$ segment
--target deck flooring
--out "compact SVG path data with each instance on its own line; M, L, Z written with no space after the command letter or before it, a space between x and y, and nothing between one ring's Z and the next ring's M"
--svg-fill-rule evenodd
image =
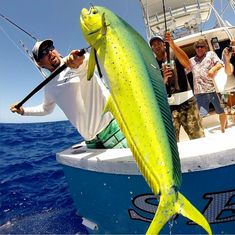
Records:
M210 113L207 117L203 118L202 122L204 129L206 137L207 136L214 135L212 134L220 133L220 127L219 116L215 113ZM228 132L233 132L235 138L235 124L232 119L232 116L230 115L227 116L228 124L228 125L225 131L225 133ZM188 136L184 130L185 129L181 128L180 133L180 142L182 141L189 140Z

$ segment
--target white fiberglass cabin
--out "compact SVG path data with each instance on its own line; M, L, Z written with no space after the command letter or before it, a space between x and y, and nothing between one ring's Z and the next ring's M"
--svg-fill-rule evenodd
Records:
M95 150L87 149L84 144L78 144L57 154L57 161L62 164L78 214L83 216L83 224L89 228L89 233L108 234L141 234L145 233L157 209L158 201L139 172L129 149L103 149ZM181 161L183 180L180 191L196 206L207 219L211 226L213 234L230 234L235 233L235 127L232 121L233 114L232 107L235 103L232 102L234 93L235 77L227 77L222 68L217 74L216 81L218 91L227 97L228 116L229 124L225 133L221 133L217 115L213 114L203 120L206 134L205 138L190 140L183 134L178 145ZM222 12L218 13L215 8L214 1L202 0L165 0L166 17L168 28L172 31L177 43L184 49L189 56L194 56L193 43L198 39L203 37L207 40L210 50L214 50L220 57L224 48L229 45L230 41L235 35L235 28L222 18L226 16L226 10L234 10L234 1L221 1L225 5ZM164 33L164 18L161 0L140 0L143 12L148 40L152 35ZM181 216L179 216L167 224L161 232L165 234L200 234L204 233L203 229ZM213 14L216 21L216 26L206 31L202 26Z

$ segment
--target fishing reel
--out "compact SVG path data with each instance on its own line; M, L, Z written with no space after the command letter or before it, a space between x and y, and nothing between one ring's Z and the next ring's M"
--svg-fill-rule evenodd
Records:
M175 66L175 64L174 60L170 60L169 62L167 61L162 64L163 67L167 67L169 69L174 70Z

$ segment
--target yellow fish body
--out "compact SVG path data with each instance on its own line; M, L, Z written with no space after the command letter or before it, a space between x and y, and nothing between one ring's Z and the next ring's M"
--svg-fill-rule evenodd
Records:
M201 226L211 235L211 230L207 221L199 211L178 191L181 184L181 174L180 163L176 140L164 84L158 66L150 48L143 38L129 25L119 17L107 9L102 7L90 7L90 10L83 9L80 18L82 31L85 38L92 47L90 57L88 71L88 79L92 77L95 68L97 57L100 65L103 67L108 78L108 84L111 96L106 105L106 111L111 111L116 119L125 135L136 162L141 172L155 195L160 194L160 200L158 208L153 220L146 234L157 234L171 217L176 214L182 214Z

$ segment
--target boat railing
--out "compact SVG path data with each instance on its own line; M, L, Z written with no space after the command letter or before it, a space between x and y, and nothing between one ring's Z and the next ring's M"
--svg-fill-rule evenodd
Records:
M230 40L234 39L233 38L233 36L230 31L227 24L222 18L218 12L213 5L209 3L209 4L215 15L218 23L219 25L219 27L224 27L224 29L226 32Z
M235 0L230 0L227 4L226 8L224 8L223 12L219 13L215 7L212 1L203 2L197 1L197 3L188 5L184 3L176 8L173 6L167 8L166 15L166 21L167 29L171 31L175 39L201 32L204 30L205 25L211 17L212 13L215 15L216 21L214 28L222 27L225 30L230 40L234 38L229 29L231 26L228 21L224 20L223 16L229 5L233 11L235 16ZM143 14L148 41L152 36L159 35L163 36L165 31L164 24L164 15L162 11L160 5L155 7L157 12L153 13L153 3L149 0L141 0L141 6Z

